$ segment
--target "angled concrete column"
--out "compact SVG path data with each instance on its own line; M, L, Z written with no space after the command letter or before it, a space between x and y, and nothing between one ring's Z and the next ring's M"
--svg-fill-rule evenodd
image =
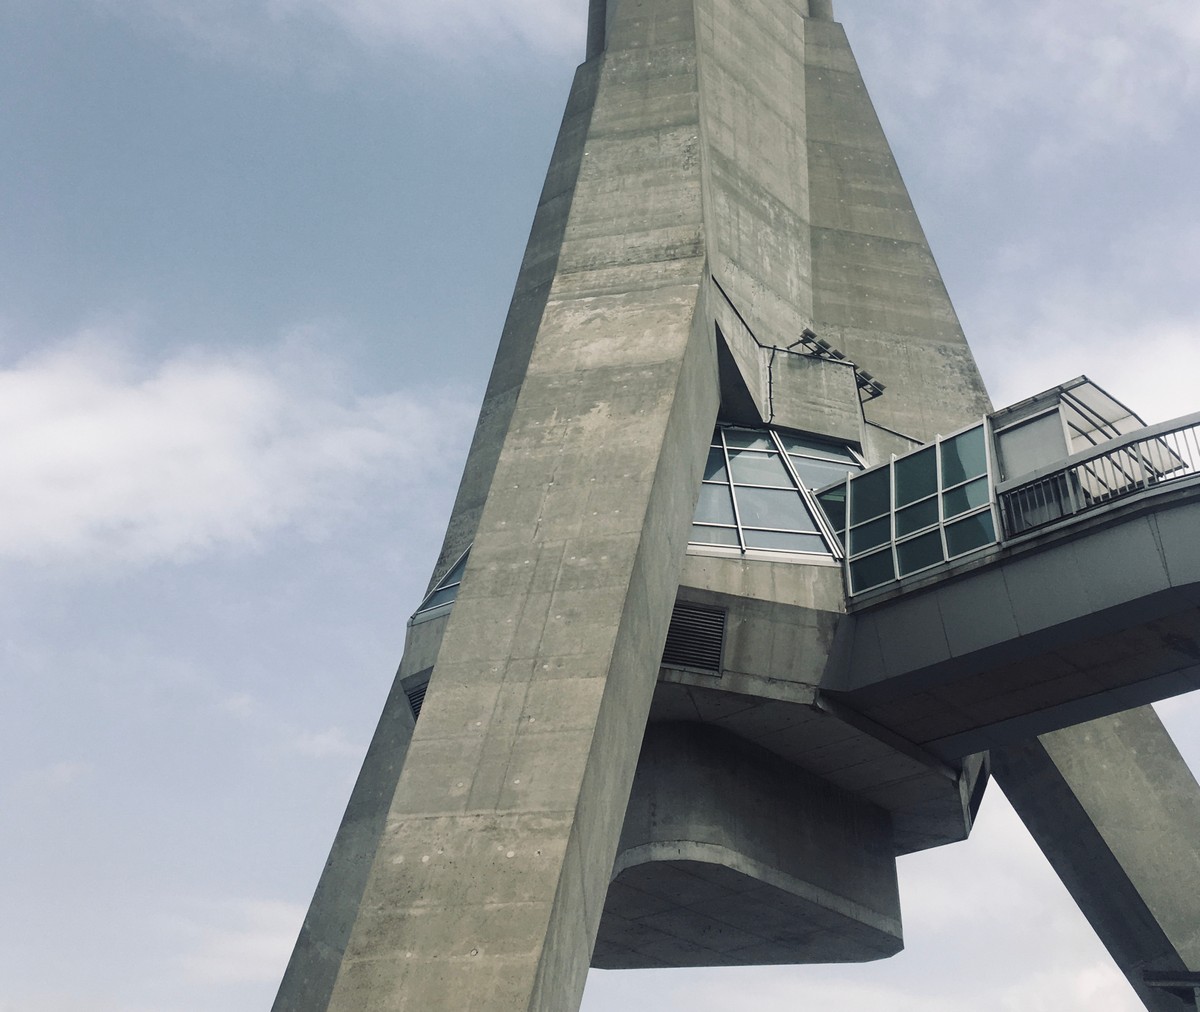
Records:
M1146 986L1144 974L1200 970L1200 788L1152 709L1146 707L1046 734L1032 742L992 751L993 775L1102 941L1151 1012L1179 1012L1196 1006L1178 990Z
M327 1005L357 913L412 733L413 719L398 673L378 725L276 997L272 1012L309 1012Z
M701 220L695 53L690 0L659 0L609 11L605 53L581 73L581 88L595 86L582 157L550 170L575 173L572 187L563 189L566 219L543 306L530 307L538 320L503 346L493 378L498 413L482 422L447 543L473 540L467 569L433 664L432 677L328 1006L337 1010L568 1010L580 1001L681 567L694 497L717 408L715 343L706 303L707 282Z

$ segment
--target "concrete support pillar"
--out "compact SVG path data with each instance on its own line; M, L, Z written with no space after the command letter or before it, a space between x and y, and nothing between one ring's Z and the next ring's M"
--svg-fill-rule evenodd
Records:
M315 1012L326 1007L347 945L413 730L412 713L398 673L373 738L272 1008L273 1012Z
M1195 1007L1193 999L1171 989L1147 986L1145 975L1200 971L1200 788L1152 708L1145 707L1046 734L1033 741L993 751L991 772L1102 941L1151 1012L1182 1012Z
M516 332L499 353L496 372L507 376L511 357L518 391L505 416L482 419L448 543L459 526L474 533L469 562L435 659L427 696L390 807L327 1009L344 1012L452 1009L456 1012L569 1012L580 1001L648 712L719 396L703 237L698 93L692 0L656 0L609 9L605 52L581 71L579 88L591 93L580 157L555 160L546 183L566 224L556 245L531 250L526 262L551 262L554 274L529 343Z

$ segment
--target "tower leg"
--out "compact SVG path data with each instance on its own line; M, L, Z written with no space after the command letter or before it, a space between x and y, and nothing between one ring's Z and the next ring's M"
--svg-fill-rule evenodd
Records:
M1146 980L1200 970L1200 788L1152 708L1144 707L1047 734L1026 743L992 752L992 774L1132 986L1151 1012L1178 1012L1195 1008L1195 998L1181 989L1152 986Z
M413 728L412 714L398 673L366 757L283 978L271 1012L317 1012L327 1006L359 906Z

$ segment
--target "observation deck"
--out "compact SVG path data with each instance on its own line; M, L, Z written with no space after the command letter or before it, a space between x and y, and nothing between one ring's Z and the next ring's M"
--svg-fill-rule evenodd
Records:
M824 489L817 496L843 542L849 615L840 625L822 689L866 718L944 760L951 760L1200 687L1200 412L1149 427L1108 394L1082 377L983 419L980 423Z

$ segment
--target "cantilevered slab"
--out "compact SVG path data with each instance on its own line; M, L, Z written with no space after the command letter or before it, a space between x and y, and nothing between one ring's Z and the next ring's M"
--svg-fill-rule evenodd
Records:
M953 572L861 608L839 629L837 650L823 685L852 708L944 759L967 755L1200 687L1200 485L1194 482L984 556Z
M644 741L593 962L607 968L782 964L864 961L891 956L903 946L890 817L884 810L797 769L732 733L694 723L650 725Z

